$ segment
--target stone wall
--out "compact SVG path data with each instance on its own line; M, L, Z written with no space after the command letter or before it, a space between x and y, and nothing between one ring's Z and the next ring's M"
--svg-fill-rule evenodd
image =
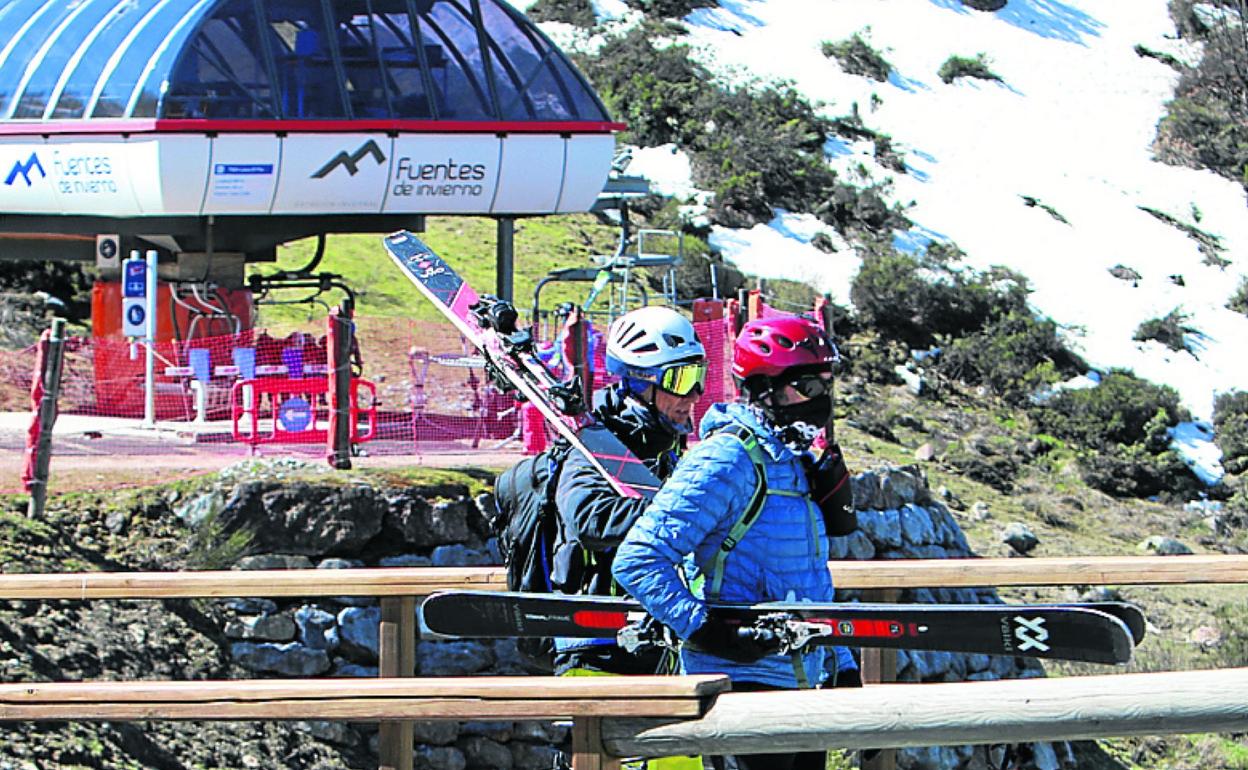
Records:
M499 563L496 545L490 538L482 507L493 504L487 495L471 498L464 487L452 485L436 489L373 488L364 484L313 483L272 478L242 478L231 484L228 474L215 490L186 502L178 514L228 540L232 534L247 533L234 566L239 569L307 568L332 569L366 566L467 566ZM223 602L229 621L224 629L235 661L262 676L376 676L380 608L374 599L342 597L314 602L245 599ZM860 530L834 543L834 559L946 558L972 556L965 537L947 509L932 497L919 470L906 467L859 474L853 480ZM488 768L531 770L551 767L556 747L567 742L567 726L519 722L477 723L429 722L416 724L416 767L441 769ZM525 673L512 640L419 640L417 648L416 675L437 676L518 674ZM932 682L1044 676L1039 664L1022 659L930 652L898 653L898 680ZM1002 748L941 747L898 752L902 770L1000 767ZM307 727L320 738L345 745L377 744L375 726L318 722ZM906 592L901 601L974 603L999 602L995 590L923 590ZM1041 744L1020 749L1027 761L1014 767L1050 770L1074 765L1068 746ZM838 599L855 600L854 592L838 592Z

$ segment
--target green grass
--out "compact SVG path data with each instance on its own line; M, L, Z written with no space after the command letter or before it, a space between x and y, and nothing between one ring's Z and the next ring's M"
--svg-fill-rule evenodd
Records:
M383 250L381 234L329 235L326 252L316 271L337 274L357 293L357 315L366 317L436 319L441 315L425 300ZM593 266L592 255L612 253L617 230L599 223L590 215L570 215L519 220L515 229L514 297L521 310L531 307L535 284L553 268ZM443 257L480 293L495 292L496 224L491 218L431 217L421 238ZM311 304L260 305L258 325L282 332L320 322L325 317L325 308ZM316 239L306 239L279 247L277 263L250 267L255 274L270 275L280 270L294 271L309 263L315 251ZM589 284L556 283L542 289L542 308L550 308L562 301L585 298ZM292 289L273 293L274 298L288 300L306 296L310 291ZM343 295L336 291L321 297L333 307Z

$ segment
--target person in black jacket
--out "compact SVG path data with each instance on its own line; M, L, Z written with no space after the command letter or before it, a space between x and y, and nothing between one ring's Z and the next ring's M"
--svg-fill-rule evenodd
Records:
M594 394L594 416L621 441L662 480L674 470L692 424L692 409L702 392L706 371L705 353L690 321L671 308L655 306L631 311L614 321L607 333L607 370L621 379ZM552 584L561 592L610 596L622 593L610 574L616 548L646 506L646 499L620 497L584 456L574 450L567 455L558 474L555 498L560 520L552 567ZM556 674L651 674L664 672L664 654L659 649L632 655L608 640L557 639L554 664Z

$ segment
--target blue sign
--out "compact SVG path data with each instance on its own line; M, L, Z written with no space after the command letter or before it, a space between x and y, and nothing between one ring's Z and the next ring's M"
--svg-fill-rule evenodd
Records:
M126 322L133 326L142 326L145 321L146 312L143 304L133 304L126 308Z
M238 164L220 163L214 165L214 169L213 173L216 175L273 175L274 166L271 164Z
M129 298L142 298L146 296L146 264L143 260L129 259L124 262L123 277L123 296Z
M312 410L307 400L297 396L284 400L279 408L278 419L284 430L291 432L300 432L308 428L312 420Z

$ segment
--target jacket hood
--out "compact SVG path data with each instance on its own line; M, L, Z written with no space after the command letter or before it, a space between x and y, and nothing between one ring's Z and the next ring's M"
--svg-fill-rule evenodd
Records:
M712 405L704 415L700 423L699 435L704 438L725 427L735 424L744 427L757 437L759 443L772 459L781 460L793 455L792 451L778 438L772 430L765 426L747 405L739 403L717 403Z
M597 391L594 395L594 413L598 420L614 434L641 460L648 461L676 448L680 437L670 429L653 407L645 404L636 398L628 396L626 390L621 385L614 385Z

